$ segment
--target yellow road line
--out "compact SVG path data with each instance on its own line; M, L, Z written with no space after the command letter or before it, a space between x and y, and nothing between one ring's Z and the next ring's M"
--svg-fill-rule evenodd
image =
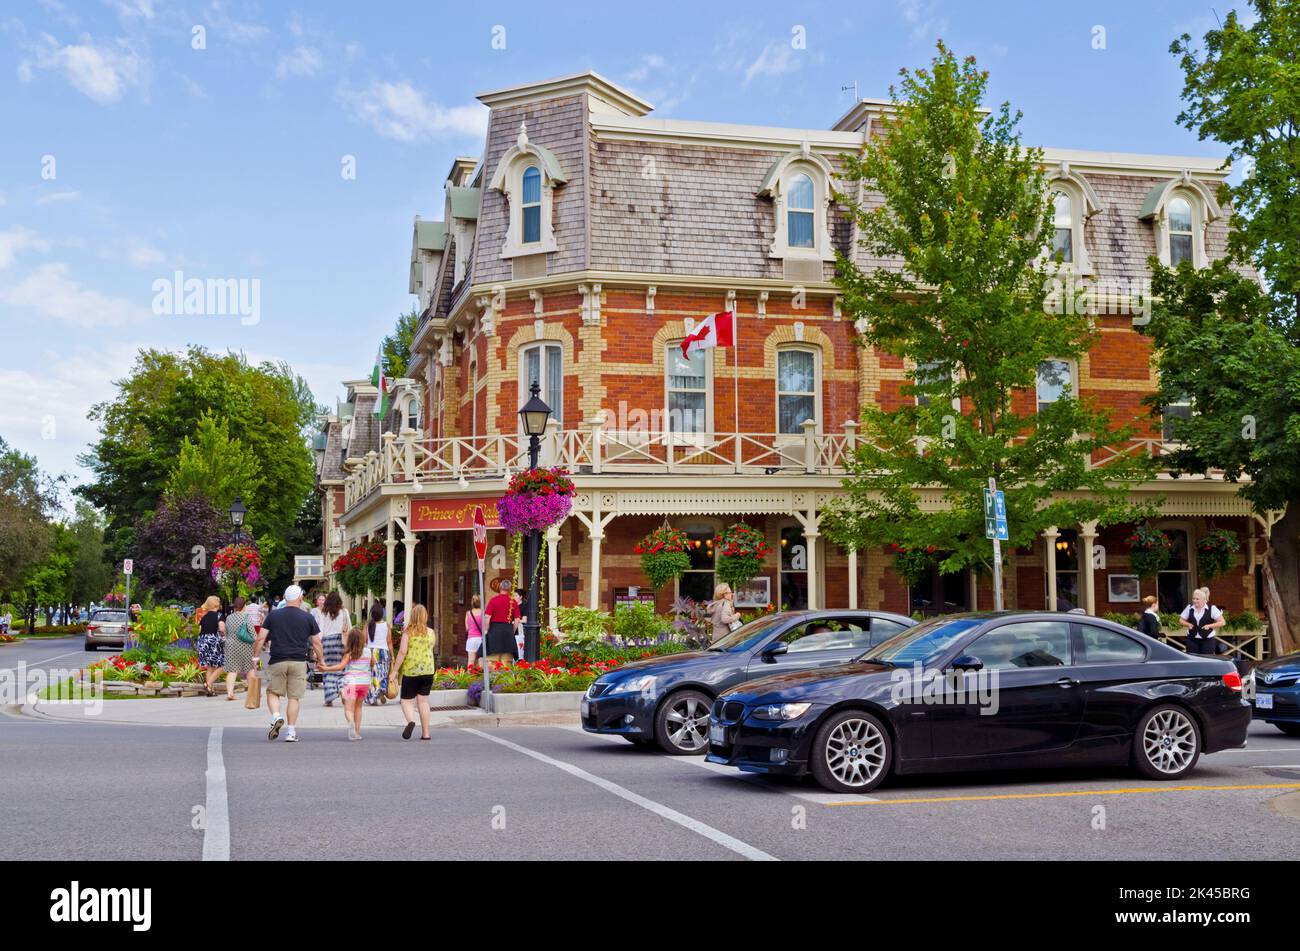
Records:
M826 803L827 806L861 806L1005 800L1134 794L1209 791L1279 789L1300 789L1300 783L1280 783L1275 784L1223 785L1192 785L1067 791L1059 792L1028 793L912 798L879 799L871 801L838 801Z

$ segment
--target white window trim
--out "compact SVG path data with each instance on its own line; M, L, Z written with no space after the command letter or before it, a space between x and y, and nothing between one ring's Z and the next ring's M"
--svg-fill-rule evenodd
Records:
M806 394L780 390L780 379L779 364L782 353L797 351L812 354L814 363L814 375L813 384L815 433L821 434L823 430L823 401L822 397L823 383L821 348L814 345L805 344L784 344L776 348L774 362L775 375L774 386L774 421L773 432L779 439L788 439L803 438L802 428L798 433L780 433L780 395L806 395Z
M1086 245L1086 227L1088 220L1102 209L1100 199L1088 181L1071 170L1068 163L1064 162L1049 175L1047 186L1048 201L1052 200L1054 193L1059 191L1069 198L1072 208L1072 239L1074 262L1057 265L1051 258L1050 250L1046 252L1044 260L1063 270L1068 270L1081 275L1092 275L1094 268Z
M1054 362L1062 362L1067 364L1069 372L1069 399L1079 400L1079 374L1077 361L1071 358L1047 357L1039 363ZM1035 370L1035 413L1041 411L1038 389L1038 366Z
M544 352L539 362L539 380L541 384L541 399L552 408L551 420L558 421L563 427L563 409L565 356L563 342L552 339L541 339L531 341L519 347L517 355L519 404L520 408L530 397L527 379L527 352L538 348ZM558 350L561 367L559 400L553 399L546 389L545 349L552 346ZM519 428L522 435L522 418L519 418Z
M565 180L558 172L554 158L528 141L525 125L521 123L516 143L502 156L491 182L491 188L503 194L508 206L506 235L499 256L504 259L520 256L558 251L553 222L553 191L556 186L564 184ZM522 182L523 173L530 166L536 166L541 175L540 241L529 243L523 243Z
M1168 204L1178 196L1188 201L1193 217L1192 237L1193 241L1192 266L1198 270L1210 265L1206 245L1206 234L1210 222L1221 218L1222 212L1214 196L1204 184L1194 179L1186 171L1181 178L1172 179L1164 185L1153 210L1148 217L1152 220L1158 260L1167 267L1171 265Z
M712 351L704 351L705 384L704 388L706 423L704 433L673 433L674 443L685 445L705 445L714 433L714 380ZM662 430L664 439L667 440L671 431L669 373L668 348L676 348L680 351L681 339L665 341L665 358L662 377L663 395L663 404Z
M835 257L830 231L831 184L834 177L833 169L823 157L812 152L805 142L800 151L792 152L779 161L769 173L768 182L759 192L760 196L771 197L774 203L775 219L775 232L768 257L789 260L833 261ZM807 174L812 181L814 194L814 246L810 248L794 248L789 245L787 197L790 180L798 174Z

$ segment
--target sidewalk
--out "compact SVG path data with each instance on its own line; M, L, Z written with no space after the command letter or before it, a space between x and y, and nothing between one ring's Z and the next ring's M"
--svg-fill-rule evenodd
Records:
M264 730L271 719L264 700L258 711L244 709L245 694L241 691L234 702L227 701L222 688L215 698L199 697L122 699L104 700L96 705L75 701L38 700L20 705L22 715L63 721L194 727L247 727ZM325 708L323 690L309 690L301 703L297 726L304 729L325 728L342 729L345 724L341 701L331 708ZM500 718L489 715L478 709L436 709L431 710L431 727L470 725L495 726ZM405 721L398 701L392 700L385 705L364 707L361 728L402 727Z

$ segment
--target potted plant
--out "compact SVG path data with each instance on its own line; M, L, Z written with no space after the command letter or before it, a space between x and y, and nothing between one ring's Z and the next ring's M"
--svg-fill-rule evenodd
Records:
M734 590L744 585L759 574L764 559L769 553L762 532L743 523L736 523L724 530L720 536L716 548L716 561L715 572L719 581L727 584Z
M889 548L894 554L894 570L910 587L916 587L929 578L935 563L934 550L933 546L922 549L907 549L892 543Z
M568 516L576 490L565 469L525 469L512 477L505 494L497 505L500 527L512 535L520 535L533 531L543 531L563 521Z
M227 545L218 550L213 559L211 574L213 579L227 596L227 603L238 596L247 597L259 588L262 580L260 552L254 542Z
M1130 552L1130 566L1134 573L1142 577L1152 577L1167 566L1172 554L1172 543L1167 534L1145 523L1136 527L1127 540Z
M1236 556L1241 547L1235 533L1224 529L1212 528L1197 543L1197 557L1198 571L1202 580L1209 580L1227 573L1235 564Z
M686 532L665 524L651 532L634 547L634 552L641 555L641 568L652 589L657 592L666 584L676 580L691 566L688 552L689 540Z

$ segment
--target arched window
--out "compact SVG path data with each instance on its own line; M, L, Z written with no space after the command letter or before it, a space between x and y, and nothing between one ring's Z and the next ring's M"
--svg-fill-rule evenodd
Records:
M531 386L535 381L540 387L540 398L553 410L550 418L562 424L563 398L563 368L562 363L563 349L559 343L546 342L531 344L521 351L519 402L520 407L530 398Z
M1043 411L1048 405L1068 396L1067 388L1072 388L1072 367L1070 361L1055 359L1042 361L1037 368L1037 406L1039 412Z
M524 170L521 180L522 244L538 243L541 239L541 173L537 166L531 165Z
M1060 190L1053 194L1053 217L1054 233L1052 251L1052 258L1061 263L1074 263L1074 204L1070 196Z
M817 418L818 389L817 354L812 350L804 348L785 348L777 351L777 411L778 433L802 435L804 421Z
M420 429L420 400L415 396L411 396L406 403L405 427L409 429L416 430Z
M1183 261L1193 262L1194 250L1193 212L1190 202L1182 196L1176 196L1169 202L1167 212L1169 243L1169 258L1170 266L1175 266Z
M788 246L792 248L813 248L815 244L814 231L816 215L815 204L815 188L810 176L802 172L791 177L789 185L787 211Z
M706 350L694 350L689 358L683 355L680 341L665 343L665 359L666 431L681 434L702 434L710 431L711 360L706 358Z

